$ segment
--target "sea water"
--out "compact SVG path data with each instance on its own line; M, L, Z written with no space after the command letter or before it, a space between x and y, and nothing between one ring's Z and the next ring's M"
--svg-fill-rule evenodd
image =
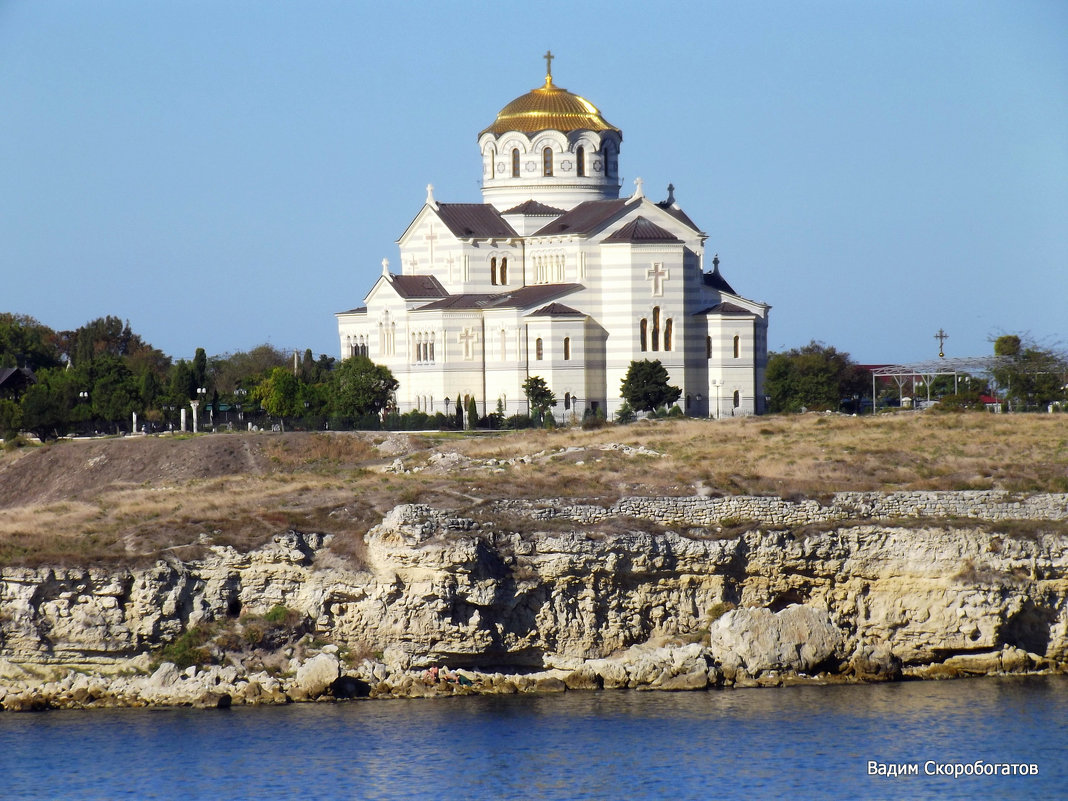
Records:
M1068 798L1068 677L1047 677L676 693L620 691L311 704L223 710L96 710L0 715L0 798L7 799L390 799L883 799ZM1028 775L946 775L944 765L1024 765ZM891 766L916 765L915 775L887 776Z

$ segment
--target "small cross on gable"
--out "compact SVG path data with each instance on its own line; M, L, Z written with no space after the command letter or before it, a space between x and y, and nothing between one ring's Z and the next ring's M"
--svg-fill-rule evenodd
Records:
M434 243L438 237L434 232L434 228L432 224L430 227L430 233L424 236L424 238L429 244L429 250L430 264L434 265Z

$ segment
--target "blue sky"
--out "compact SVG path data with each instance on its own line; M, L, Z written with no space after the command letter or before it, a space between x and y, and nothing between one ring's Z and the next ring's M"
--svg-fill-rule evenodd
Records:
M505 103L542 83L545 49L552 48L555 83L588 98L625 134L620 163L626 195L641 176L647 194L659 199L673 181L679 203L709 236L707 249L720 255L723 274L742 295L772 304L769 346L777 351L820 339L864 363L905 362L937 356L936 330L945 328L947 357L989 354L992 335L1022 331L1049 345L1063 345L1068 331L1068 4L1061 0L994 2L623 2L456 3L220 0L0 0L0 310L29 314L57 329L73 328L103 314L120 316L152 344L177 357L248 349L263 342L338 355L334 312L360 305L386 256L397 264L396 239L419 210L430 182L439 201L480 202L477 134Z

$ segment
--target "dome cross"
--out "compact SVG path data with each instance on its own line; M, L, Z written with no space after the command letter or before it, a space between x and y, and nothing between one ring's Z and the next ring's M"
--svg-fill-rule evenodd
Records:
M542 57L546 60L547 65L546 84L549 85L552 83L551 63L555 57L551 52L551 50L547 50L546 54Z

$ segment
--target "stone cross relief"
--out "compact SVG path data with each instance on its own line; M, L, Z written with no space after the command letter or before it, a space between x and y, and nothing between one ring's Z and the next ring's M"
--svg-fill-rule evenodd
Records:
M448 271L449 281L451 282L455 280L454 275L454 270L455 260L452 254L449 254L445 260L445 261L448 266Z
M669 279L669 271L665 269L662 263L654 263L652 267L646 270L646 274L647 280L652 280L652 297L663 297L664 282Z
M477 335L469 328L464 328L458 337L459 341L463 346L463 358L466 360L472 360L474 357L473 346L477 339Z
M434 228L432 224L430 227L430 233L424 236L424 238L429 244L429 249L430 265L433 266L434 262L434 241L438 238L434 232Z

